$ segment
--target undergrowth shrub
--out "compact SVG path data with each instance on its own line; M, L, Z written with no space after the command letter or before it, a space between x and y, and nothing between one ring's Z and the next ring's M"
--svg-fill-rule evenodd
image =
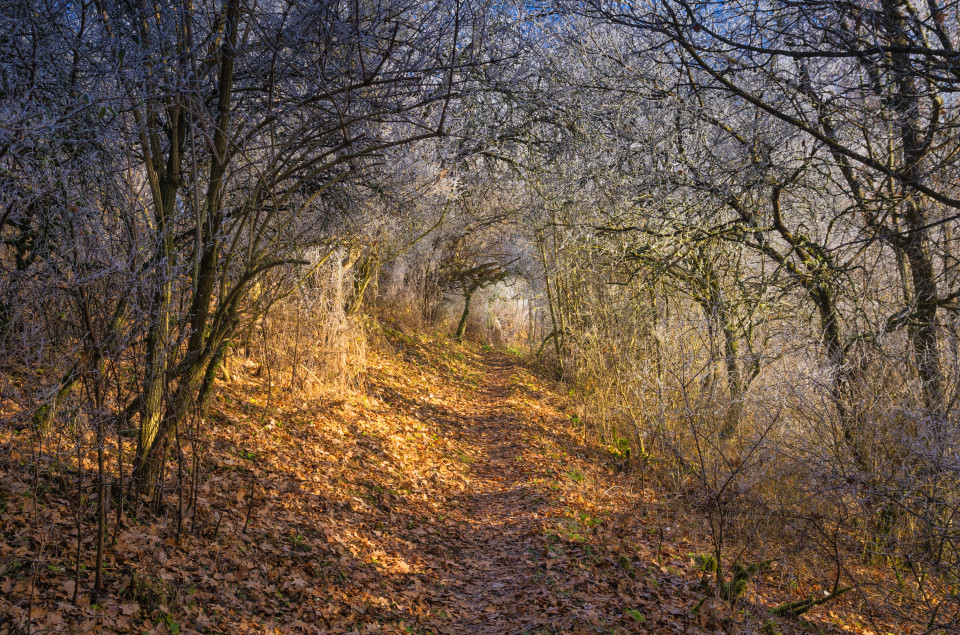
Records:
M642 288L635 294L584 284L580 308L568 313L564 366L584 432L612 450L614 461L623 462L625 438L634 449L633 462L643 455L658 486L681 505L690 528L713 547L699 565L711 577L703 592L730 602L755 597L763 590L795 598L773 607L774 614L798 616L829 602L842 603L868 617L882 615L930 631L956 627L960 614L957 573L960 569L960 456L960 428L952 417L923 415L916 380L893 360L903 358L904 338L894 334L880 346L851 348L849 386L840 397L832 387L831 369L819 360L815 334L805 334L794 325L770 323L751 334L765 341L765 356L743 395L732 395L726 380L729 367L716 328L693 303L661 296L654 303ZM784 579L796 580L793 587L783 587Z
M266 286L257 300L268 307L259 321L250 325L239 350L259 364L258 375L272 387L296 390L308 395L361 388L367 353L366 333L361 315L347 315L353 277L344 268L345 255L340 249L325 253L317 251L312 254L308 275L300 277L292 289L285 286L272 290Z

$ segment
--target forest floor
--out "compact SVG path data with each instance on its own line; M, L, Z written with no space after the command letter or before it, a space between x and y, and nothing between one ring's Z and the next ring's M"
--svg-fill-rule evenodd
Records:
M0 632L269 633L692 633L865 632L863 627L817 611L805 621L768 620L769 592L780 601L796 599L778 591L776 577L744 595L736 611L713 597L691 612L704 595L693 556L706 550L692 522L675 516L668 501L660 501L637 469L625 469L617 454L583 437L583 428L564 411L565 399L510 354L388 331L369 359L364 389L310 399L266 387L262 369L243 369L222 385L196 450L187 437L182 441L184 483L195 465L201 465L196 509L176 521L184 504L173 489L160 513L129 505L106 555L106 594L91 594L95 496L76 496L76 469L69 470L71 445L49 438L38 455L13 428L0 425ZM74 603L78 514L81 528L80 593ZM39 455L41 470L30 469Z

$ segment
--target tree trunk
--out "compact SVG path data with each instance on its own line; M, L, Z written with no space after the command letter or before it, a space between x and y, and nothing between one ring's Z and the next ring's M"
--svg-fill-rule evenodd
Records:
M140 406L139 432L136 458L138 462L155 442L161 424L167 387L168 353L167 347L170 336L170 317L172 297L171 264L175 256L167 222L175 208L179 178L179 168L175 166L179 160L174 156L175 152L171 149L171 155L168 161L167 172L175 172L172 176L161 178L156 202L157 210L158 249L153 261L158 268L155 293L151 303L152 321L146 339L146 362L145 383Z
M557 359L558 369L558 380L562 380L564 376L563 347L563 342L561 332L563 328L562 321L558 320L556 303L552 290L546 254L545 239L541 230L539 234L537 243L543 269L545 287L547 295L549 312L551 319L554 348Z
M470 306L470 304L474 290L471 288L464 291L464 308L456 331L455 338L457 342L462 342L463 338L465 335Z
M941 411L943 404L943 372L941 367L937 324L938 292L935 269L929 247L929 213L922 195L914 192L903 204L903 216L909 229L900 242L909 264L915 304L914 318L908 331L922 388L924 405L928 412L935 413ZM924 160L929 150L920 101L925 91L913 70L909 54L894 51L891 55L894 77L894 109L898 116L905 176L917 183L925 181L923 172ZM910 46L906 28L907 16L913 9L903 0L883 0L882 5L885 16L883 25L893 46Z
M145 384L140 406L139 432L136 457L138 461L154 442L159 429L162 416L166 389L167 361L166 343L169 338L169 318L170 284L163 283L152 304L156 313L146 339L146 363Z
M909 326L908 331L921 384L924 407L930 414L941 411L943 404L943 374L940 360L939 341L937 322L938 304L938 291L934 268L925 231L912 231L907 237L906 253L914 295L915 308L914 318ZM921 213L907 213L908 224L914 229L925 224L926 215ZM906 204L908 208L917 207L916 202L911 201Z
M728 438L734 435L738 429L743 412L743 401L745 389L739 356L739 345L736 334L727 321L725 312L720 326L724 336L724 359L726 370L729 398L729 402L724 415L724 421L721 430L721 438Z
M163 410L163 416L157 419L159 410L148 409L149 419L141 421L141 437L135 462L134 477L140 491L152 489L161 479L161 470L168 446L170 431L179 424L199 390L202 378L216 347L211 348L211 339L218 345L232 333L232 327L222 323L220 334L208 333L208 324L220 262L221 234L224 217L222 196L223 180L230 157L228 150L234 71L240 14L239 0L231 0L227 5L224 40L221 48L216 127L212 142L213 152L204 203L204 222L201 233L203 244L192 287L194 291L189 314L189 336L185 356L178 374L178 386ZM177 119L181 129L170 132L180 145L172 144L165 178L160 180L158 190L165 219L172 218L180 171L180 163L185 136L184 132L185 118L181 113ZM160 325L168 325L169 294L164 290ZM158 331L152 347L164 352L169 334ZM162 227L161 235L165 241L164 248L172 251L167 231ZM165 276L163 284L168 285L169 276Z
M170 431L182 421L200 387L206 365L200 359L186 367L179 376L178 386L166 404L163 415L159 420L154 437L151 444L142 448L136 456L133 474L134 479L140 492L152 492L161 480L161 470L168 446Z

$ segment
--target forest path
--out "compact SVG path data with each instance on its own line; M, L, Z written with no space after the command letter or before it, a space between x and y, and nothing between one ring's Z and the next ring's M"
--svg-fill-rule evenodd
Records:
M92 598L90 570L81 571L79 600L73 601L76 507L69 479L44 476L38 504L31 489L36 477L21 459L31 451L29 440L0 428L0 629L0 635L11 632L5 614L39 632L295 634L348 633L567 633L696 632L698 622L688 612L697 601L698 575L685 554L694 549L677 530L668 509L654 501L636 472L620 472L611 451L587 439L564 409L565 399L513 355L450 342L449 338L413 336L387 329L367 357L362 386L312 393L268 388L269 375L252 365L240 367L220 388L212 404L198 463L186 442L184 468L201 465L196 504L180 526L178 489L168 489L165 514L128 510L105 554L106 593ZM85 465L87 484L95 478L94 455ZM26 557L34 559L33 576L21 575ZM96 535L88 513L82 535ZM81 555L89 563L91 538ZM175 483L175 463L167 476Z
M543 452L533 441L542 438L542 432L510 406L510 398L517 386L510 381L516 365L503 354L488 353L484 357L485 374L482 387L475 398L466 402L470 407L461 410L462 429L458 432L468 461L468 490L451 500L449 517L456 522L454 541L446 562L449 568L440 580L443 589L438 596L452 623L477 632L504 632L505 628L541 627L549 624L547 612L540 604L544 596L542 568L538 561L538 544L543 538L543 525L546 518L558 516L563 508L561 501L546 499L531 469L531 459Z
M431 631L454 633L631 632L641 626L627 612L656 597L657 585L636 576L636 571L644 569L635 552L617 553L618 543L600 538L639 499L627 480L616 473L612 454L582 443L572 425L551 408L540 405L551 396L511 356L489 350L479 355L477 383L434 387L453 408L444 410L440 419L445 436L454 443L459 461L463 464L462 482L447 478L435 512L440 521L434 531L417 537L417 550L431 561L438 576L427 592L431 618L422 623ZM662 632L671 632L678 624L674 621Z
M758 620L709 600L695 616L690 611L704 596L691 554L707 550L690 520L646 488L638 466L621 471L617 455L588 437L565 410L566 399L513 355L451 342L448 337L411 335L385 327L366 359L362 385L312 392L268 388L269 375L253 364L240 366L214 397L201 444L184 443L184 470L200 465L196 504L178 524L182 489L168 489L164 514L127 509L105 554L106 592L92 597L90 568L80 569L80 594L74 600L77 506L72 480L52 472L36 475L22 458L32 453L31 437L0 426L0 633L25 632L13 624L30 624L36 633L235 633L239 635L392 633L520 634L760 632ZM82 557L91 562L94 513L81 515ZM96 452L85 461L85 483L94 483ZM70 444L67 457L50 456L50 466L69 465ZM176 483L177 465L172 464L167 482Z

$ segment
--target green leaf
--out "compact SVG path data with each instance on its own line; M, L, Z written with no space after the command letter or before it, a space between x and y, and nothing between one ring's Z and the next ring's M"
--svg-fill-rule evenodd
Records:
M178 622L174 620L172 616L168 614L163 614L162 618L165 624L172 635L179 635L180 631L180 626Z

